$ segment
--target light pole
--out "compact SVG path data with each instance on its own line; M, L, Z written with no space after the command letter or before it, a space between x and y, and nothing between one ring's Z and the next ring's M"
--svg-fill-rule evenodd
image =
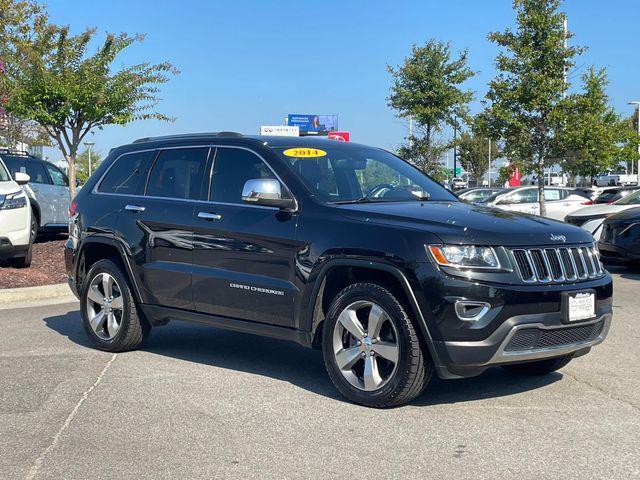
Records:
M637 107L637 115L638 113L637 122L637 131L640 136L640 101L631 101L633 102L628 102L629 105L636 105ZM636 171L636 173L638 176L638 183L640 186L640 157L638 160L638 167ZM633 162L631 162L631 174L633 174ZM640 156L640 144L639 142L638 149L638 153Z
M84 142L85 147L89 148L88 149L88 157L89 155L88 162L89 170L88 174L89 178L92 174L92 159L91 154L92 152L92 148L95 144L95 142Z

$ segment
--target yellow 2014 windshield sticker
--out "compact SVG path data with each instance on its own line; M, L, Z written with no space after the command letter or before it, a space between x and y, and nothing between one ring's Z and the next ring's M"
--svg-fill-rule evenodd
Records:
M326 151L320 149L304 147L298 148L292 148L284 150L283 154L288 157L305 158L313 158L322 157L326 155Z

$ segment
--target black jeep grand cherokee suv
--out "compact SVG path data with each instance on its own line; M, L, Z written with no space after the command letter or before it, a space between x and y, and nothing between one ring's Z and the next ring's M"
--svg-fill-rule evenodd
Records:
M382 149L316 138L256 137L219 133L142 139L112 151L72 204L72 223L65 253L70 285L80 298L84 329L98 348L114 352L137 348L153 327L174 320L190 320L239 331L279 338L322 349L329 376L344 397L361 404L384 408L410 401L424 389L434 372L443 379L475 376L493 364L523 374L542 374L557 370L605 339L612 317L612 280L601 264L591 235L582 229L540 217L516 214L464 203L409 164Z

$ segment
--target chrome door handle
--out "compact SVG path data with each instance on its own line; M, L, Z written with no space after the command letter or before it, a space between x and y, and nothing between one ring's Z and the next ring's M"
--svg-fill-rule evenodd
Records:
M208 212L199 212L197 216L200 218L208 220L218 220L222 219L222 215Z
M126 205L125 208L125 210L134 212L136 213L143 212L147 209L143 206L135 205Z

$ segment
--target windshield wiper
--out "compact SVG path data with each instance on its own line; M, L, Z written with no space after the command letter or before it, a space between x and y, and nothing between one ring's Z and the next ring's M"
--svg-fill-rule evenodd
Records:
M340 201L330 202L333 204L339 204L337 205L344 204L366 203L373 203L383 201L385 200L380 200L372 199L366 196L365 196L354 199Z

